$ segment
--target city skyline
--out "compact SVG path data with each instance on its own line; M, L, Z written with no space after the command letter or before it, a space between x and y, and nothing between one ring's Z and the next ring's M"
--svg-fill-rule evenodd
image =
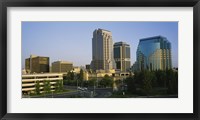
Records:
M113 44L121 41L126 42L130 44L131 52L131 66L136 60L136 53L137 47L139 43L139 39L147 37L158 36L158 35L165 36L172 44L172 67L178 67L178 22L22 22L22 68L25 68L25 59L29 57L31 54L41 56L48 56L50 59L50 64L55 61L62 60L66 61L73 62L74 66L84 66L91 63L92 57L92 43L93 31L99 28L108 30L112 32Z

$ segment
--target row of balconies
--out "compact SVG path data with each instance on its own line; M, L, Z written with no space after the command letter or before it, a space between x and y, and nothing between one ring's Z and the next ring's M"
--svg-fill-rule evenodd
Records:
M48 78L44 79L22 79L22 82L31 82L42 81L47 80L51 81L56 80L62 80L64 78Z
M22 84L22 87L33 86L35 86L36 83L26 83ZM53 84L56 84L56 82L50 82L51 86ZM39 82L39 85L43 85L45 84L41 82L40 84Z

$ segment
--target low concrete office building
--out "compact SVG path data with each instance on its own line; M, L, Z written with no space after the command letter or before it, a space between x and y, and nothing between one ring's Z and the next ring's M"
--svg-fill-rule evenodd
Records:
M51 72L55 73L59 73L68 72L72 70L73 68L73 63L72 62L60 61L56 61L52 63L52 71Z
M25 59L25 68L27 73L49 73L49 57L40 56L30 55L30 58Z

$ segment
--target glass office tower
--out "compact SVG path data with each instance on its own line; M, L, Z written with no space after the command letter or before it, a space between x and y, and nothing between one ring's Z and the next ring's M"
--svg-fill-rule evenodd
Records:
M151 70L162 70L171 69L172 67L171 50L171 44L167 39L166 37L160 36L154 36L156 37L152 37L141 39L140 38L139 44L137 50L136 57L137 55L137 69L140 70L146 70L144 69Z

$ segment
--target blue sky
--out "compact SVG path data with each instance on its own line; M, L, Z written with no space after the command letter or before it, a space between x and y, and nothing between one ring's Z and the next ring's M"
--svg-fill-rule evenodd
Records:
M72 62L76 66L85 66L85 64L90 64L92 57L92 35L94 30L100 28L108 30L112 32L113 42L117 42L122 41L127 42L131 47L131 64L135 63L136 57L136 52L139 41L139 39L149 37L160 35L165 37L171 42L172 46L172 63L173 67L178 67L178 22L22 22L22 66L24 69L25 63L25 59L31 56L30 54L41 56L45 56L50 57L50 63L59 60L67 61Z

